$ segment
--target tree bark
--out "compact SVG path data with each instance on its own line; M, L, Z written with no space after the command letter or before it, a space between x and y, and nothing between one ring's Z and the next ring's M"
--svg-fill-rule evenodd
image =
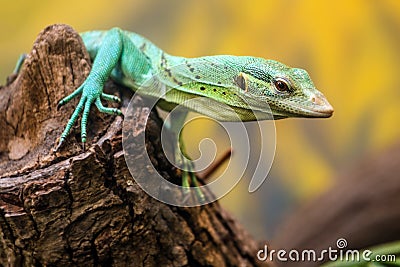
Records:
M121 142L123 118L103 114L92 108L88 125L89 148L85 153L80 146L80 121L76 122L64 146L56 153L51 152L78 100L74 100L57 111L57 102L73 91L84 81L90 70L90 60L79 35L66 25L54 25L46 28L39 35L19 74L11 76L6 86L0 88L0 266L69 266L73 265L134 266L272 266L268 263L257 261L256 253L260 247L235 220L216 203L194 208L181 208L164 204L147 195L132 179L125 162ZM169 164L160 148L160 133L161 121L153 110L147 123L146 144L152 161L163 175L170 180L179 180L178 172ZM121 90L111 82L107 82L106 90L117 90L123 100L123 111L131 95L130 90ZM142 106L138 112L144 112L148 109L142 99L138 96L135 101ZM136 124L138 134L144 134L146 125ZM136 168L146 173L146 166L140 166Z

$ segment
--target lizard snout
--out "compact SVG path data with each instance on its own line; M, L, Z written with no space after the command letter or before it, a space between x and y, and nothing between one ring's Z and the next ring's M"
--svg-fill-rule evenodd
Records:
M321 117L329 117L333 115L334 110L332 106L322 94L313 94L310 96L310 100L314 105L314 111L317 112L321 114Z

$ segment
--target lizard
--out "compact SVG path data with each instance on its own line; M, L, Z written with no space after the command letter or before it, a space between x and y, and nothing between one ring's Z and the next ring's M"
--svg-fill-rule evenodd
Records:
M64 105L77 96L82 95L59 140L57 151L62 145L81 112L81 140L84 150L87 137L87 122L91 105L95 104L98 110L109 114L122 115L121 109L105 107L100 100L121 102L117 96L103 93L104 84L110 78L117 83L125 86L145 97L155 97L159 99L158 106L167 111L178 105L183 105L187 111L194 111L218 120L225 121L275 120L291 117L328 118L333 114L333 108L322 93L316 89L307 71L299 68L293 68L274 60L248 56L217 55L189 58L170 55L141 35L115 27L109 30L84 32L80 35L93 63L91 70L85 81L72 93L59 101L58 108ZM182 187L199 186L196 178L190 170L190 161L179 153L177 161L186 166L190 171L182 171ZM170 121L170 127L173 131L182 127L187 112L182 112ZM148 86L142 90L138 90L152 77L157 81L156 85ZM183 142L179 139L175 147L185 155ZM204 101L187 104L186 100L192 99L200 96ZM200 190L198 196L204 198Z

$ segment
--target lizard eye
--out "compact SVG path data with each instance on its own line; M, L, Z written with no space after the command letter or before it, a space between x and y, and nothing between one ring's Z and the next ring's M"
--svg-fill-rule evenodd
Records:
M292 89L291 88L288 81L282 78L278 78L274 80L274 85L277 91L282 93L287 92L288 92Z

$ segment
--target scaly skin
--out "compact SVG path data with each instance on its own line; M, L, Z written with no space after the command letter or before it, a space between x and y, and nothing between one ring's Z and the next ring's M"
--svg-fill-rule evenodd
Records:
M83 109L81 124L81 140L84 145L86 141L86 131L88 114L92 104L96 105L100 112L121 115L121 111L117 109L104 107L100 100L120 101L117 97L103 93L104 84L109 77L121 84L136 91L149 79L154 76L154 84L138 91L140 95L156 97L161 99L159 106L167 111L177 105L182 105L192 110L221 121L244 121L264 119L279 119L289 117L305 117L326 118L332 115L333 109L323 95L315 87L306 71L301 69L291 68L276 61L253 57L243 57L223 55L194 58L175 57L166 53L144 38L137 34L114 28L108 31L92 31L81 34L86 47L93 61L93 65L89 75L82 85L71 94L59 102L60 107L76 96L81 95L80 101L61 136L59 146L64 142L79 114ZM185 113L181 117L171 121L171 130L180 129ZM183 176L183 185L189 186L188 178L192 178L192 184L198 184L193 175L184 171ZM206 101L200 101L193 104L188 104L183 101L203 96ZM190 164L185 158L181 158L181 163L190 168ZM232 108L231 112L227 110L226 105Z

